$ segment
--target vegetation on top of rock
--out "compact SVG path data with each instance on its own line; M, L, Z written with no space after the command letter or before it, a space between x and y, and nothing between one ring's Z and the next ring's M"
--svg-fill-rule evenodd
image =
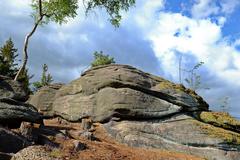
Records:
M226 129L233 130L240 132L240 121L238 120L229 115L231 114L224 112L201 112L199 116L200 120L206 123L208 123L218 127L221 127Z
M205 124L200 122L196 120L194 120L194 123L200 127L203 131L204 132L206 132L209 136L222 139L228 144L235 145L240 145L240 135L239 133L227 130L223 129L225 128L216 127L213 125L209 124ZM238 149L240 149L239 146Z
M94 52L94 60L91 64L92 67L100 66L103 65L114 64L115 62L113 57L111 57L108 55L103 54L103 53L102 51L98 52L96 52L98 51Z
M50 73L46 73L48 72L48 68L47 64L44 64L42 67L42 73L41 80L33 83L33 85L34 89L32 90L36 91L40 89L41 87L50 85L53 81L53 79Z

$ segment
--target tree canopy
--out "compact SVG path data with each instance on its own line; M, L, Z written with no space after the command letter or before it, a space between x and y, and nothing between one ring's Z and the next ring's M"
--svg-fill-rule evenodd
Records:
M0 49L0 74L3 75L11 77L14 77L18 69L17 68L16 60L15 60L18 55L17 53L17 49L14 46L14 44L11 38L10 37Z

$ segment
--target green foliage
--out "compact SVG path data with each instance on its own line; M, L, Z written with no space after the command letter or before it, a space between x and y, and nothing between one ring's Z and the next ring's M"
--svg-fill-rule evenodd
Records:
M18 49L14 48L14 44L11 38L10 37L0 49L0 74L5 76L14 77L17 71L17 63L16 65L15 60L18 55L16 52L18 51L16 50Z
M19 65L15 62L17 61L16 59L18 55L16 52L17 52L17 50L14 46L14 44L11 38L10 37L0 49L0 74L6 76L11 77L9 78L14 78L18 70L17 66ZM26 92L30 93L31 91L29 88L30 84L30 80L33 76L32 74L31 77L28 73L28 72L27 68L20 76L18 80L20 82L23 84L23 87Z
M20 75L18 81L22 83L24 89L28 94L32 93L31 89L28 87L31 85L30 81L33 77L35 75L29 75L28 70L29 69L25 69L23 73L21 74Z
M92 67L96 67L97 66L111 64L115 63L114 58L109 56L110 55L104 55L102 51L98 52L94 52L94 60L91 64Z
M34 13L33 11L32 15L35 19L36 22L42 15L44 18L41 23L44 24L46 24L51 21L55 22L59 24L66 23L68 20L68 18L72 18L76 17L77 13L78 5L78 0L42 0L42 3L41 14L39 14L40 9L39 0L32 0L32 2L31 6L32 6Z
M53 79L50 73L46 73L48 72L48 67L45 63L42 67L42 71L43 69L42 73L41 80L33 83L34 91L36 91L40 89L41 87L46 86L52 83L53 81Z
M119 27L122 16L121 17L120 12L121 10L128 11L129 8L135 4L135 0L89 0L87 3L86 15L91 10L98 7L99 8L103 8L107 10L105 11L109 14L110 18L111 19L109 19L112 25L116 27Z
M40 9L39 0L32 0L31 6L32 6L34 12L32 14L36 22L41 16L45 16L41 23L46 25L50 20L59 24L66 23L69 19L70 18L75 18L77 15L78 4L78 0L42 0L42 3L41 14L39 14ZM135 0L87 0L82 0L84 4L86 7L86 15L92 10L96 8L104 8L109 15L111 24L117 27L120 25L120 22L122 18L120 14L120 10L128 11L129 8L135 4Z

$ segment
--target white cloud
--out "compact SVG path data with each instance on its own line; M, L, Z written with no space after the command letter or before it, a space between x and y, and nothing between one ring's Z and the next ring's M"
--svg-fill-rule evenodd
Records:
M205 18L211 15L215 15L219 13L220 9L221 8L217 6L215 0L197 0L197 2L193 5L192 10L192 16L195 18Z
M233 12L234 12L234 11L238 6L239 8L240 2L239 0L221 0L222 3L220 4L222 9L221 9L223 13L230 14Z
M136 4L138 4L142 6L137 6L138 10L137 8L136 13L133 13L136 15L135 18L138 25L147 27L151 27L152 23L154 23L155 20L154 17L157 18L157 11L163 10L165 2L164 0L157 0L145 1L139 0L141 1ZM143 4L145 5L142 5Z
M145 32L145 36L151 43L156 56L161 64L162 64L165 71L166 75L171 76L177 81L178 71L177 65L178 63L178 54L179 52L186 55L195 57L199 61L205 61L205 66L211 74L215 75L228 83L233 83L238 86L240 86L240 81L238 80L240 76L240 52L236 50L234 46L225 41L221 31L222 25L221 23L215 23L208 19L196 19L187 17L182 15L178 13L174 13L160 12L156 20L156 17L152 17L156 22L151 24L141 25L141 26ZM149 18L144 21L150 21ZM143 22L145 17L142 17ZM151 28L147 27L151 25Z
M237 7L239 7L240 3L240 1L238 0L195 0L195 2L191 10L191 11L193 18L201 19L202 18L209 18L209 16L218 16L221 14L223 14L225 16L227 16L234 12Z

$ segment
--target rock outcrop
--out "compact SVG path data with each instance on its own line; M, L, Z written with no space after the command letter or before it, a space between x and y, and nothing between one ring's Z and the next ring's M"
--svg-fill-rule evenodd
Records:
M56 92L63 86L63 84L57 83L55 84L51 84L47 86L45 86L41 88L30 98L29 103L36 107L38 110L38 111L42 113L46 116L53 116L52 107L52 103L53 103Z
M208 110L208 105L202 98L192 91L188 90L184 86L175 84L162 78L146 73L127 65L109 65L94 68L87 71L78 79L62 87L56 94L53 104L53 112L57 115L65 118L70 121L79 121L83 118L90 117L96 122L102 122L107 121L113 117L116 117L124 119L129 119L133 118L146 119L161 118L173 114L179 113L183 111L195 111Z
M61 88L56 93L52 107L54 114L63 118L69 121L77 122L85 118L90 118L95 122L106 123L105 127L109 134L118 141L136 147L166 149L172 151L183 152L203 157L212 160L216 159L221 160L237 160L240 156L240 135L236 129L228 124L221 126L213 123L203 118L203 113L208 113L208 104L199 96L193 91L185 88L184 86L175 84L162 78L146 73L132 67L124 65L109 65L93 68L85 72L80 78Z
M17 128L19 127L21 122L24 121L30 122L41 123L42 121L42 116L33 106L26 103L24 102L27 100L28 96L27 94L20 83L9 78L8 77L0 76L0 124L12 128Z
M134 147L155 148L181 152L189 154L193 154L205 158L212 160L216 159L219 160L236 160L240 158L240 133L234 132L210 125L210 124L203 123L187 115L180 114L169 118L149 121L125 121L115 122L113 121L106 124L105 123L105 127L112 136L116 138L120 142L125 143L129 145Z
M28 122L41 123L42 121L42 117L32 105L26 104L25 103L16 101L12 99L3 98L1 99L0 97L0 124L5 125L12 128L17 128L19 127L21 122L24 121Z
M13 99L19 101L26 101L28 99L28 95L27 94L25 90L24 92L24 90L21 83L17 81L15 81L8 77L2 76L0 74L0 98L8 98Z

